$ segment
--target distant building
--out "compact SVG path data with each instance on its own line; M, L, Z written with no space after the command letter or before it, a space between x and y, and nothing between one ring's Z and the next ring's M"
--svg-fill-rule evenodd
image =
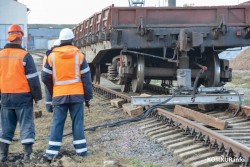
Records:
M27 48L27 12L30 10L24 4L20 3L15 0L0 0L0 13L1 11L0 18L0 48L3 48L8 41L6 39L8 36L7 32L10 25L15 23L20 25L23 28L24 32L23 43L23 47Z
M62 28L71 28L71 29L76 25L72 24L28 24L28 50L45 50L49 48L48 44L49 42L49 41L57 39Z

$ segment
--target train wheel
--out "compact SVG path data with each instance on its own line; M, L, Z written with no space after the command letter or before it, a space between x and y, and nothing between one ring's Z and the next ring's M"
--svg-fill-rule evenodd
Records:
M142 55L138 55L137 59L137 63L135 72L135 76L132 80L132 91L138 93L140 93L143 88L144 78L144 73L145 61L143 56Z
M207 62L207 71L205 73L206 77L205 81L204 86L209 87L217 86L221 86L220 79L220 62L219 58L217 54L214 54L211 59L208 59Z
M96 64L94 68L95 69L94 72L93 77L92 75L93 84L95 84L99 85L100 83L100 64Z
M144 82L146 85L149 85L151 81L151 79L145 79Z
M130 90L130 84L123 84L125 85L121 85L121 92L129 92Z

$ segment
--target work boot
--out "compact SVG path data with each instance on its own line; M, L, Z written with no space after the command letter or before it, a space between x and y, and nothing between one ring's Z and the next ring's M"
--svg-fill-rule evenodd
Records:
M23 162L28 162L30 160L30 156L33 151L32 148L33 144L23 144L24 152Z
M52 160L56 158L56 155L54 156L48 154L44 154L43 157L44 160L50 163L52 162Z
M80 157L85 157L89 156L89 153L88 152L85 152L81 153L77 153L76 155Z
M0 162L6 162L7 160L9 148L9 144L1 142L0 143Z

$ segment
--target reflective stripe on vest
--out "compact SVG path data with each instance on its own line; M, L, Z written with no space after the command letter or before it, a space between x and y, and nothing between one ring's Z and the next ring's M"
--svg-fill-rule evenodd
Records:
M14 59L18 59L23 60L23 57L19 56L1 56L0 58L5 58Z
M65 85L79 82L82 80L79 77L79 65L78 60L79 62L79 57L78 53L76 53L75 60L75 79L69 80L58 81L57 79L56 72L55 57L55 53L52 53L51 57L52 59L51 58L53 65L53 73L54 85Z

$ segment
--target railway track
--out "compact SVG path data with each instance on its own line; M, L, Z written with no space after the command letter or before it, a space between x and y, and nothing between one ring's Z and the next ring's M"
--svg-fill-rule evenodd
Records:
M249 134L245 127L242 128L241 124L245 124L247 128L249 125L249 121L241 122L241 117L230 118L230 114L226 114L222 112L217 114L217 116L221 113L221 116L226 115L223 118L228 120L230 127L226 130L217 130L206 127L198 123L184 118L176 115L164 109L157 109L155 114L151 120L151 121L145 122L139 125L142 131L150 136L150 138L162 144L169 149L174 150L174 154L180 156L184 161L192 166L214 166L212 165L223 166L225 165L230 166L238 166L241 164L220 163L223 162L232 161L239 162L244 161L248 161L248 157L250 152L249 144L247 144L249 141ZM216 111L206 114L210 115L214 115Z
M207 126L203 124L174 114L173 111L174 108L157 108L151 113L149 117L138 124L138 126L144 134L149 136L151 140L161 144L169 150L173 150L173 154L181 158L184 164L196 167L201 166L214 166L218 167L231 166L250 166L250 135L249 130L250 126L250 122L247 116L249 115L249 111L248 107L242 107L242 111L237 116L233 117L235 109L238 108L234 105L230 105L229 107L223 110L216 108L213 110L208 112L204 112L205 114L228 122L228 127L224 130L219 130L215 128ZM127 102L131 102L131 95L122 93L113 88L108 88L106 84L102 85L94 85L94 90L98 93L110 99L119 98L125 99ZM157 90L159 93L161 88L157 89L157 85L152 89L149 84L147 90ZM192 106L192 110L199 110L198 106Z
M205 114L228 122L228 128L225 130L219 130L215 128L209 127L198 122L187 119L173 114L173 108L156 108L148 118L138 123L138 126L143 133L148 136L154 141L162 144L162 146L169 150L173 150L173 154L181 158L185 165L194 166L214 166L218 167L231 166L249 166L250 150L250 122L248 118L250 114L250 109L247 107L242 107L241 111L238 116L232 118L233 112L238 107L231 104L227 110L222 110L214 109L213 111L205 112ZM109 99L120 98L124 99L128 104L131 100L131 94L125 93L121 93L119 88L110 84L106 85L101 83L100 85L94 85L94 90L95 92L104 96ZM146 89L143 93L157 93L165 94L167 93L165 89L152 85L147 85ZM39 53L32 53L32 55L41 59L42 55ZM200 110L196 107L192 106L192 110ZM134 93L132 95L139 95Z

